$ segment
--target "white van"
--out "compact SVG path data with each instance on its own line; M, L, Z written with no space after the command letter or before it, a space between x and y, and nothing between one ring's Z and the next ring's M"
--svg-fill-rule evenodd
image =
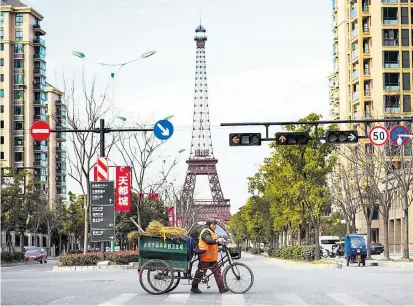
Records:
M341 241L339 236L319 236L319 243L324 249L328 250L331 255L332 252L332 246L338 242Z

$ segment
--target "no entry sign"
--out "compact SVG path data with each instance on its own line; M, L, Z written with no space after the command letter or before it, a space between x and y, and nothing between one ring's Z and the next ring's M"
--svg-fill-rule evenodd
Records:
M33 139L40 142L41 141L43 141L49 138L50 134L50 127L48 123L40 120L33 123L30 129L30 132Z

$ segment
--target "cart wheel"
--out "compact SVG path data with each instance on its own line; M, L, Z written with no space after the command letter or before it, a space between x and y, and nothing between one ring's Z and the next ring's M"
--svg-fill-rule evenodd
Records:
M167 292L171 288L174 283L174 277L173 272L170 266L165 262L161 260L150 260L144 264L140 270L139 276L139 280L142 288L147 292L154 295L159 295ZM144 282L148 280L149 286Z
M235 262L225 268L223 272L223 279L225 287L231 292L237 294L243 294L250 290L253 285L254 281L254 275L251 269L246 265L239 262Z
M174 277L173 284L171 288L164 292L167 293L171 292L179 285L181 278L180 280L180 275L178 272L178 277Z
M347 258L347 266L349 266L350 260L350 258Z

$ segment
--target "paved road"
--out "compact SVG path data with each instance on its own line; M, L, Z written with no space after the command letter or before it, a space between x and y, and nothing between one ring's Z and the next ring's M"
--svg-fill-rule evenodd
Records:
M377 267L362 267L352 266L341 269L300 269L277 265L272 259L243 254L242 262L247 264L254 270L255 280L253 288L247 293L243 295L226 294L220 295L214 282L208 291L205 286L199 288L205 292L201 295L189 294L190 286L182 284L172 293L160 296L150 296L140 288L136 270L119 270L68 272L52 272L53 263L40 265L9 267L1 269L1 305L169 305L307 305L413 305L413 269L406 270Z

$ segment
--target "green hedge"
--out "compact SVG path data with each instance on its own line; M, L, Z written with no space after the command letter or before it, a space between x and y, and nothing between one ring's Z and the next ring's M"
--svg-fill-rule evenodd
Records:
M315 260L315 246L286 246L288 247L283 247L276 249L270 249L269 254L269 256L277 258L285 259L290 260L313 261Z
M59 256L58 258L62 266L92 266L97 264L97 262L101 261L101 257L100 253L96 252L90 252L86 254L72 254ZM110 264L119 265L123 265L128 264L132 262L139 262L139 256L137 251L120 251L118 252L108 252L104 253L104 260L110 261Z
M24 253L20 252L13 252L15 253L9 252L1 252L1 261L8 262L19 262L24 261Z

